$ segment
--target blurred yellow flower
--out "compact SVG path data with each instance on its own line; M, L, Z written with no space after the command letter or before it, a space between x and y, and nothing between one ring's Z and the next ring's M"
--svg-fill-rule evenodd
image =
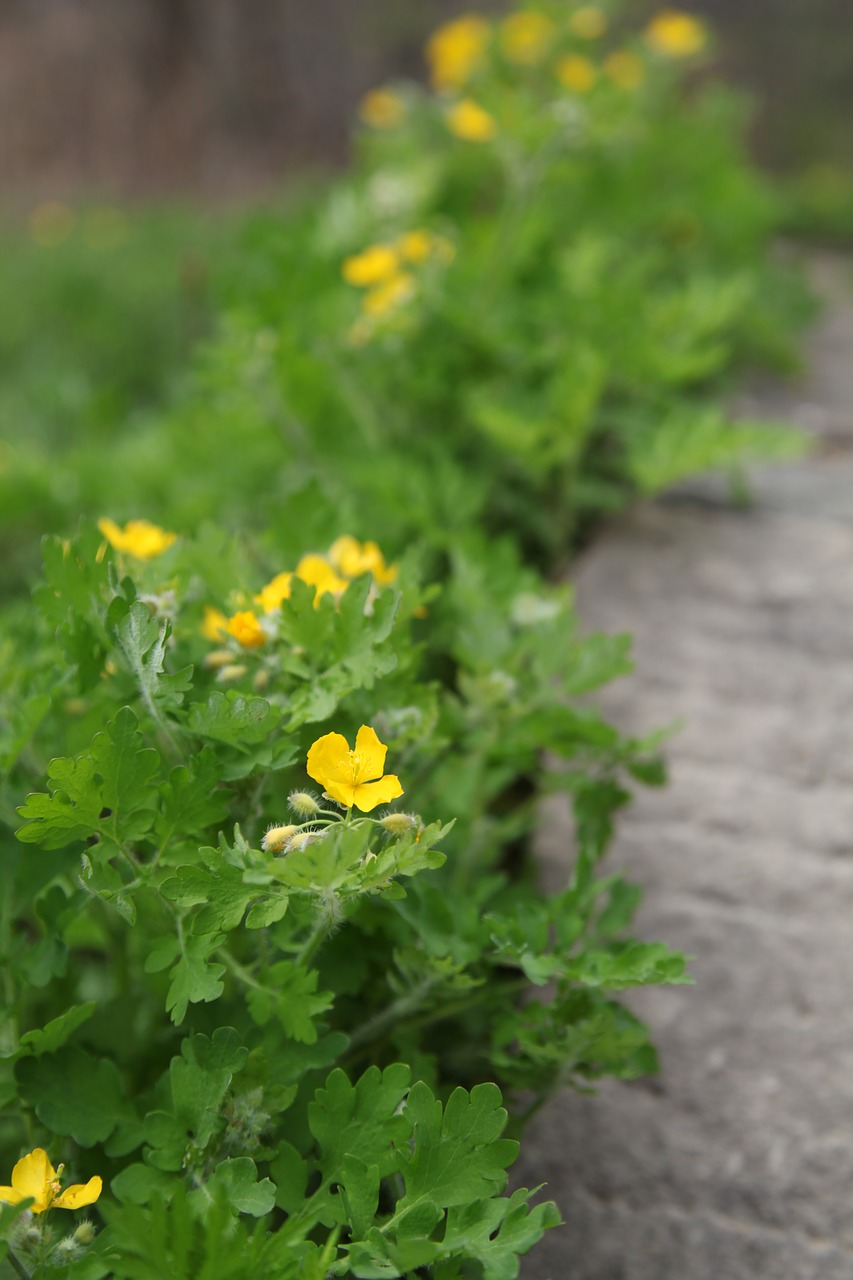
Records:
M240 611L232 616L227 623L227 631L243 648L256 648L261 646L266 642L267 637L256 615L251 611Z
M326 594L338 595L345 590L348 585L347 581L336 573L327 559L320 555L314 553L303 556L299 562L295 571L295 575L307 584L316 587L315 606L319 603L320 598Z
M404 100L399 94L387 89L380 88L370 91L363 97L359 106L359 115L362 121L373 128L382 129L390 129L396 127L403 119L406 109Z
M75 1209L94 1203L100 1196L102 1189L102 1180L98 1175L91 1178L87 1184L75 1184L60 1192L59 1176L64 1168L62 1164L55 1171L44 1149L37 1148L17 1162L12 1171L11 1186L0 1186L0 1201L14 1205L31 1196L34 1202L30 1207L30 1212L38 1214L53 1208Z
M111 519L105 517L98 520L98 527L100 531L114 549L125 552L139 559L149 559L166 551L176 540L177 534L165 531L146 520L133 520L128 522L123 529Z
M582 55L567 55L558 62L555 69L557 77L562 85L571 92L583 94L589 92L596 82L599 74L595 65L590 59Z
M339 733L330 733L315 741L307 755L307 773L322 785L329 796L348 809L354 806L363 812L369 812L379 804L386 803L403 794L403 788L395 775L383 776L387 747L381 743L372 727L362 725L357 734L354 751L350 749L347 740Z
M32 212L29 219L29 228L32 239L39 247L53 248L65 241L72 233L76 221L74 211L63 203L55 201L49 201L37 206Z
M409 273L400 272L373 288L364 296L363 309L366 314L377 319L384 317L414 296L415 290L415 280Z
M464 86L481 64L490 30L489 21L477 15L465 15L440 27L428 41L425 51L433 87L438 90L457 89Z
M254 597L255 603L260 605L266 613L273 613L278 611L284 599L289 598L293 574L289 572L283 572L278 574Z
M220 609L210 606L205 606L201 629L202 634L205 638L214 643L220 640L227 634L228 622L227 616Z
M343 262L342 273L345 282L357 287L371 287L386 280L398 271L399 263L398 255L394 248L386 244L376 244L369 247L360 253L349 257Z
M543 14L534 10L526 10L510 14L499 25L501 45L506 56L510 61L522 65L534 65L541 60L554 33L554 27L551 21Z
M378 585L387 585L397 578L397 565L387 565L379 547L375 541L360 542L350 535L343 535L334 542L329 551L329 560L339 572L349 578L355 578L370 572Z
M608 21L606 15L597 6L589 5L578 9L569 19L569 26L572 33L582 39L589 40L600 38L607 31Z
M490 140L497 134L497 123L490 114L471 99L466 98L461 100L448 110L446 114L447 125L453 134L466 141L477 142L485 142Z
M400 237L395 246L401 257L406 261L413 264L418 264L428 259L433 249L434 239L430 232L418 229L404 234Z
M632 90L641 86L645 78L645 67L640 58L632 52L623 50L612 53L604 60L604 70L609 79L619 88L627 90Z
M645 32L646 41L656 52L669 57L688 57L700 51L707 43L707 29L699 19L685 12L674 9L666 9L659 12L648 25Z

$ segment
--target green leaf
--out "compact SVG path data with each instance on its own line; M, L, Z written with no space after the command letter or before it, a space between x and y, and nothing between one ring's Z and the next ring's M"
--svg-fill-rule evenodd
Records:
M39 1119L52 1133L71 1137L83 1147L90 1147L107 1139L112 1132L125 1108L119 1074L115 1064L107 1059L97 1059L81 1048L72 1047L59 1054L47 1054L38 1058L24 1058L16 1065L16 1075L24 1098L33 1106Z
M199 833L221 822L228 814L229 794L220 787L221 770L215 751L205 746L188 764L175 767L161 790L161 810L156 823L156 832L161 845L176 835L186 835L197 839Z
M354 1240L363 1238L374 1224L378 1208L380 1181L380 1170L376 1164L369 1165L352 1152L346 1152L341 1163L340 1177L346 1208L346 1215L351 1225L351 1235Z
M531 1209L527 1202L531 1193L520 1187L509 1199L501 1198L454 1207L449 1210L443 1242L443 1251L447 1256L477 1260L483 1265L483 1280L515 1280L519 1272L518 1256L525 1254L540 1240L545 1230L560 1225L561 1217L555 1203L546 1202Z
M38 1057L46 1053L53 1053L65 1044L77 1028L90 1019L97 1007L96 1002L92 1001L81 1005L72 1006L56 1018L47 1023L43 1029L30 1031L23 1034L20 1040L19 1055L28 1052Z
M116 844L137 839L151 829L156 796L155 782L159 769L159 756L155 750L144 747L135 714L125 706L93 740L88 751L76 759L60 758L53 760L48 767L50 794L31 794L17 812L28 820L16 835L24 843L37 843L47 849L54 849L94 834Z
M167 707L178 706L183 700L183 695L192 686L192 666L172 675L165 674L166 647L170 632L169 621L154 618L145 602L134 602L114 627L118 643L133 673L145 703L152 709L159 703ZM123 602L118 597L114 604Z
M254 1161L246 1156L224 1160L217 1165L212 1179L224 1187L228 1203L240 1212L260 1217L270 1212L275 1204L276 1187L268 1177L258 1181L258 1171Z
M588 987L600 987L612 990L662 983L681 985L692 983L692 979L685 972L687 959L683 954L671 951L665 944L634 942L614 951L586 951L567 970L568 976Z
M191 1132L193 1142L200 1148L206 1147L211 1137L225 1125L220 1113L223 1100L230 1086L234 1074L242 1069L248 1056L248 1049L241 1044L239 1035L232 1027L221 1027L216 1030L212 1040L200 1033L184 1040L181 1047L181 1056L173 1058L170 1067L170 1079L174 1112L186 1130Z
M110 1184L111 1191L121 1202L145 1205L153 1198L167 1198L174 1181L168 1173L149 1165L135 1163L128 1166L113 1178Z
M325 1088L319 1088L308 1108L309 1126L321 1149L320 1168L326 1178L343 1177L343 1162L347 1152L355 1152L365 1164L378 1166L380 1177L385 1177L397 1167L399 1152L411 1132L410 1117L396 1113L408 1088L411 1072L405 1064L396 1063L381 1071L375 1065L367 1069L354 1086L342 1069L336 1069L328 1077Z
M505 1126L507 1114L501 1104L501 1094L496 1085L489 1083L477 1085L469 1093L461 1087L454 1090L443 1113L440 1101L436 1100L426 1084L419 1082L410 1091L406 1112L414 1130L415 1148L413 1156L403 1170L407 1195L398 1205L398 1214L425 1199L441 1207L468 1204L471 1200L489 1197L506 1184L506 1168L516 1159L519 1143L499 1137Z
M211 935L190 936L186 941L180 958L170 972L171 981L166 1000L166 1006L174 1023L179 1024L183 1021L189 1003L210 1002L219 998L225 988L221 978L225 971L225 966L210 961L209 957L223 942L223 935Z
M251 987L246 997L251 1017L261 1026L266 1025L275 1016L289 1037L306 1044L315 1044L318 1035L314 1020L333 1005L333 993L326 991L317 992L319 974L313 969L309 970L291 961L285 960L273 965L265 974L265 982L262 989Z
M212 692L205 704L195 704L191 709L189 717L189 729L198 736L227 744L240 750L245 750L255 744L266 742L276 730L281 718L280 711L262 698L252 696L246 697L231 689L227 694L220 691Z

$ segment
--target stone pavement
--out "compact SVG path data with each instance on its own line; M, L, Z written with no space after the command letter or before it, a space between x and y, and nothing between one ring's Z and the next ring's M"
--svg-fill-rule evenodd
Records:
M587 628L631 631L636 637L636 674L607 693L606 707L622 727L639 733L678 720L685 726L669 743L670 787L642 795L625 815L609 862L647 890L636 936L664 941L693 955L696 986L635 992L630 1004L650 1026L662 1060L660 1078L628 1084L606 1082L594 1098L564 1092L538 1115L527 1134L517 1178L528 1186L544 1182L566 1218L524 1261L523 1280L850 1280L853 1275L853 296L850 264L827 257L816 264L816 276L830 304L811 341L806 380L787 390L758 392L759 408L807 425L820 441L815 455L792 466L765 468L754 477L755 505L745 511L727 505L722 488L703 482L629 516L604 536L579 567L579 609ZM541 841L546 876L563 883L570 854L567 816L555 807Z

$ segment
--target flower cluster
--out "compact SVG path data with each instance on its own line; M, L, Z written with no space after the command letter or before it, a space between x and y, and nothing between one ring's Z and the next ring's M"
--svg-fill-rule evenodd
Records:
M350 535L341 535L331 546L326 554L310 553L302 557L294 570L277 573L253 598L256 609L243 608L229 616L219 609L206 605L201 629L204 637L217 645L235 640L239 652L261 648L275 633L275 619L283 602L290 596L295 578L315 588L315 608L326 594L338 599L354 580L369 573L376 588L388 586L397 579L397 565L387 563L377 543L370 540L362 542ZM227 648L208 655L207 666L219 668L219 679L227 680L245 674L247 668L234 665L234 653Z
M380 741L372 726L362 725L358 731L353 749L341 733L331 732L317 739L309 749L306 766L307 774L322 786L324 799L344 810L349 824L353 808L365 814L403 795L403 789L397 776L384 774L387 746ZM296 852L326 837L331 826L343 819L343 813L325 808L308 792L296 791L289 796L289 805L299 822L271 825L262 839L263 851L275 854ZM419 829L420 821L414 814L388 813L382 818L356 820L374 822L393 838L401 838Z
M392 242L374 244L344 260L341 274L347 283L365 291L362 302L362 319L351 332L351 339L358 344L371 336L375 322L383 320L397 311L417 294L416 269L430 262L445 264L452 260L454 253L453 245L444 237L425 229L420 228L405 233Z

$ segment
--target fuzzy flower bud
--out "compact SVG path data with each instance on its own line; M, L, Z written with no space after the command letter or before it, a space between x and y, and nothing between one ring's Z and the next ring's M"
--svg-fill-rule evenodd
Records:
M410 834L416 830L420 823L420 819L415 815L394 812L388 814L379 821L384 830L391 836L398 839Z
M261 842L261 847L264 852L273 853L280 853L288 842L298 833L299 828L294 825L274 825L268 828Z
M233 662L233 654L228 650L215 650L208 653L204 659L204 666L209 669L217 669L228 665Z
M91 1243L95 1236L95 1228L92 1222L88 1220L85 1220L78 1225L74 1235L75 1240L81 1245L85 1246Z
M221 667L216 676L217 681L223 683L240 679L247 674L247 667L243 664L236 664L232 663Z
M319 805L313 796L307 792L295 791L290 794L288 802L290 807L294 813L301 817L309 817L317 813L319 809Z
M327 835L325 830L300 832L292 838L288 845L288 851L300 851L321 840Z

